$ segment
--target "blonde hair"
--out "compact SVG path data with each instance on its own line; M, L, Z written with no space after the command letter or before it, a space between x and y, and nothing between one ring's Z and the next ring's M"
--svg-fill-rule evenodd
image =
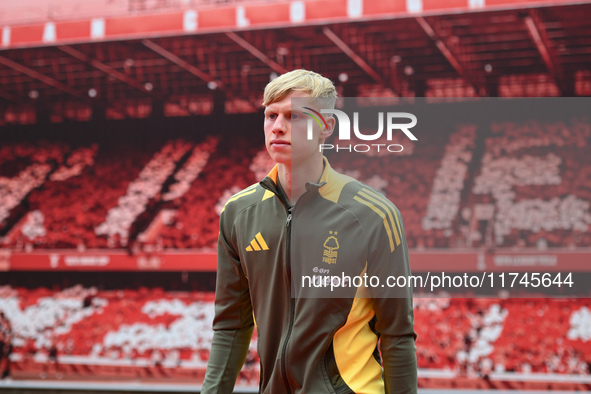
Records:
M290 92L295 90L307 92L312 97L320 100L325 108L334 108L337 96L337 92L333 83L328 79L317 73L307 70L301 69L297 69L283 74L267 84L264 91L264 96L262 105L266 107L273 103L280 101L287 96Z

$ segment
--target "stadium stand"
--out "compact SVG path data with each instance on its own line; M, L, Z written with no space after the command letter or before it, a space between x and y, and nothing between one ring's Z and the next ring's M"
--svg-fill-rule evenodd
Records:
M491 124L491 134L485 141L485 151L482 158L480 172L474 180L473 193L477 195L488 195L494 202L496 214L494 223L495 245L539 247L584 245L589 242L587 229L591 221L587 189L589 185L574 181L580 171L584 171L589 164L589 158L585 153L591 132L589 123L574 119L569 125L563 122L551 122L545 123L531 122L518 124L511 122Z
M60 142L14 143L3 146L0 170L3 188L0 220L3 243L17 250L67 248L79 250L126 247L135 252L147 244L162 249L214 250L216 244L219 213L225 201L233 194L262 178L272 166L257 139L231 134L194 141L190 138L162 139L140 146L115 144L113 139L70 147ZM458 124L453 130L435 130L422 136L421 143L404 143L408 148L404 155L325 151L326 155L336 169L353 176L384 193L398 206L404 218L409 247L420 249L456 247L530 247L537 248L590 246L591 160L586 152L591 134L590 122L574 117L571 122L492 122L486 125Z
M220 208L212 209L220 203L220 197L225 196L224 201L238 191L256 182L254 175L249 169L250 161L255 154L257 146L245 136L236 138L229 138L220 142L229 152L215 154L215 145L209 146L210 158L203 171L202 175L195 180L185 194L172 202L176 210L176 216L170 225L163 228L160 235L163 248L181 248L212 249L216 247L218 231ZM229 195L226 190L231 190Z
M46 376L46 367L52 347L56 348L59 365L55 372L72 375L120 376L116 370L108 367L124 367L128 372L135 370L133 375L145 373L161 376L163 367L173 376L182 376L183 369L203 372L208 357L211 340L211 322L213 318L213 293L165 291L161 288L146 288L99 291L95 287L87 288L78 285L64 290L50 290L46 288L27 289L4 286L0 287L0 309L13 325L14 367L17 374ZM256 360L256 354L249 357Z
M211 324L213 317L213 293L198 291L173 291L158 287L121 288L116 290L100 290L78 284L72 287L60 289L14 287L7 285L0 287L0 311L13 323L14 374L18 376L41 377L53 376L53 366L48 367L50 350L55 346L58 362L55 371L69 378L96 376L127 378L134 377L151 377L202 378L212 337ZM517 299L415 298L415 329L417 333L418 365L424 371L451 371L455 376L471 378L475 388L479 379L488 379L494 373L514 372L521 374L547 373L586 376L591 375L590 340L589 323L591 319L589 299ZM258 365L255 334L243 374L244 379L255 383Z
M588 300L584 299L574 300L557 300L550 302L544 299L516 299L504 305L515 328L511 330L504 330L496 342L493 350L490 355L491 359L505 371L511 371L525 373L532 373L590 374L591 361L589 350L588 335L589 320ZM553 324L540 324L540 321L551 322Z

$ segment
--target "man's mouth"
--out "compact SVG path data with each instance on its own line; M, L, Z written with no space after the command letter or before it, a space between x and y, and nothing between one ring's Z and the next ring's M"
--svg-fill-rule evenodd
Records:
M277 139L275 139L270 142L271 145L280 146L286 146L290 145L290 142L288 141Z

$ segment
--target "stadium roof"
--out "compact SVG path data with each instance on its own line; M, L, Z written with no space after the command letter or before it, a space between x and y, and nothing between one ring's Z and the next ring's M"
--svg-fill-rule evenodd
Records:
M64 21L48 22L5 28L3 35L4 50L0 50L0 111L6 114L2 123L33 123L41 111L56 122L67 118L83 120L99 107L109 117L142 117L152 112L156 102L167 115L209 113L216 102L223 101L229 113L256 110L260 105L263 88L273 75L296 68L308 68L324 74L338 83L342 95L426 96L430 95L449 96L574 96L591 94L591 2L565 5L520 3L518 7L486 10L455 9L436 12L408 12L350 16L313 19L312 7L306 8L305 19L298 22L271 23L276 17L280 22L284 15L261 4L258 9L267 23L240 26L203 28L207 23L221 18L204 19L202 13L190 31L197 15L185 10L166 19L180 23L179 30L153 31L155 14L138 15L144 24L134 25L118 19L119 33L110 37L105 32L104 20L98 23L99 37L75 38L74 31L85 23L97 25L96 18L77 22ZM242 17L251 22L258 14L251 10ZM289 5L288 18L293 19L293 2ZM221 12L219 8L209 8L208 12ZM232 23L241 24L239 16Z

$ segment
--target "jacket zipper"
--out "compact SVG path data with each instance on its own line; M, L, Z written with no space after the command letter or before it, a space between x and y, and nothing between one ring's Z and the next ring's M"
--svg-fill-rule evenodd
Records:
M290 206L287 210L288 215L286 220L287 234L286 257L286 266L288 278L288 287L290 290L290 320L287 333L285 337L281 357L281 363L283 378L288 394L292 392L287 374L286 365L286 357L287 347L292 331L295 313L295 299L291 295L291 245L291 223L293 206Z
M264 188L274 192L279 198L286 208L287 212L286 224L287 232L286 259L286 265L288 280L287 284L290 291L289 298L290 296L290 320L288 330L285 337L281 355L281 365L283 378L287 394L291 394L292 390L287 373L286 366L286 356L287 348L292 331L295 317L295 300L291 293L291 232L292 228L291 224L293 216L292 213L296 205L291 206L288 200L280 194L274 184L270 186L263 181L261 184ZM303 194L299 200L300 202L302 200ZM308 193L307 190L304 195Z

